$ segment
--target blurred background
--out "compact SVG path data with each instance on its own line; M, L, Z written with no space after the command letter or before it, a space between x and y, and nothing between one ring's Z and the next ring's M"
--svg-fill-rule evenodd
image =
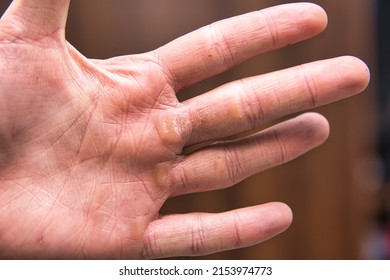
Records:
M325 32L314 39L255 58L228 72L201 83L183 92L180 96L185 99L232 80L242 77L264 73L316 60L347 54L361 57L369 66L372 73L372 81L365 94L314 110L327 117L331 126L331 137L323 146L292 162L254 176L228 190L184 196L169 201L163 209L163 213L183 213L195 211L218 212L273 201L286 202L294 211L294 222L286 232L271 240L253 247L206 256L200 259L390 259L390 231L389 222L390 200L390 100L387 93L390 89L390 51L389 30L390 2L385 0L344 0L332 1L319 0L311 2L319 4L328 12L329 24ZM116 0L79 0L71 2L67 33L67 39L87 57L104 59L109 57L152 50L187 32L221 19L267 7L295 1L269 0ZM4 11L11 1L0 0L0 8Z

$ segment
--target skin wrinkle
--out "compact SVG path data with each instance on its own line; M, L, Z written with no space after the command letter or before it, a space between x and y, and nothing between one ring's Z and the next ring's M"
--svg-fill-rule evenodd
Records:
M54 209L54 207L51 207L47 213L41 217L39 223L38 222L37 227L38 229L41 225L44 229L45 222L46 224L47 222L51 216ZM64 190L65 188L66 180L64 184L58 193L57 196L54 196L54 201L53 206L55 203L56 202L60 202L62 204L59 198L60 198L60 196Z
M241 100L241 105L246 119L249 125L250 129L254 129L259 127L264 124L265 120L263 109L262 102L259 95L254 91L253 91L249 81L244 79L242 79L236 86L238 91L238 95ZM250 88L250 90L243 90L247 88ZM251 100L254 96L254 101ZM247 87L246 84L250 84Z
M161 48L158 48L150 53L156 62L157 67L161 69L161 73L162 73L165 79L167 85L169 85L173 93L177 92L177 89L185 87L183 86L185 85L179 83L179 79L175 78L175 76L174 72L170 68L169 64L165 63L164 57L161 54Z
M114 213L111 208L111 211L112 212L107 211L108 215L115 216L113 217L118 217L118 211L117 207L119 206L117 198L118 196L118 185L116 178L115 168L113 168L113 172L110 173L110 177L111 177L110 181L115 183L109 185L109 186L111 190L111 196L107 196L105 200L103 201L99 200L95 202L100 202L100 205L98 205L98 209L101 207L107 207L107 209L110 209L110 208L106 206L102 203L110 199L114 200L112 202L115 207L114 208ZM113 225L110 235L109 233L109 237L111 237L115 228L117 224L117 219L114 218L114 227ZM91 206L90 210L92 208L92 204L91 202ZM96 200L90 200L92 201L90 202L94 201ZM123 188L122 191L123 193Z
M298 71L300 71L303 78L302 80L304 81L305 85L305 90L310 96L310 102L311 100L310 106L313 107L317 107L319 103L318 89L317 91L316 86L316 85L313 79L310 74L305 68L304 66L300 66Z
M194 111L195 108L191 106L187 105L186 106L188 113L188 124L186 132L187 137L185 137L184 147L187 147L188 145L196 143L196 139L197 135L195 134L195 130L198 130L197 127L204 127L208 125L202 117L199 111L197 112Z
M273 87L271 91L272 96L273 96L277 103L276 105L276 109L277 107L281 107L283 103L282 104L282 100L281 100L279 95L277 93L277 87ZM282 82L278 79L276 79L277 85L280 89L280 82ZM275 85L275 83L272 84Z
M59 108L59 110L49 115L47 119L44 120L35 126L28 129L28 134L33 136L28 138L24 140L21 144L26 144L42 137L42 136L49 135L49 138L60 138L61 134L65 134L60 132L56 133L59 130L66 125L63 123L58 123L53 127L49 129L44 134L42 131L43 129L53 125L51 120L57 118L57 116L62 116L61 119L66 120L73 113L78 109L72 107L74 106L69 102ZM81 117L82 113L81 113L72 118L75 119L70 123L75 123ZM53 145L57 141L53 140L50 144ZM60 136L56 137L55 133L60 134ZM67 125L68 129L72 125ZM85 108L84 111L88 111ZM33 132L34 130L39 132Z
M190 227L191 243L191 254L194 255L200 255L204 249L205 247L205 242L206 238L205 237L206 235L204 229L204 223L202 219L202 215L201 214L197 214L195 220L195 221L192 227Z
M223 151L225 165L229 180L231 184L232 185L236 184L243 175L244 174L244 170L241 164L240 158L237 153L237 150L233 147L227 146L229 145L224 145L223 148L224 153Z
M65 32L65 28L59 28L47 34L41 34L37 37L38 33L34 34L34 37L26 37L22 30L18 27L16 23L24 20L24 18L19 19L21 20L16 20L14 24L8 24L7 31L3 26L0 32L0 43L11 44L18 44L22 43L38 45L43 48L48 49L56 49L60 45L64 44L63 40L57 39L56 34L59 38ZM14 31L19 31L19 34Z
M43 229L39 236L38 242L37 242L39 246L44 247L45 247L51 251L50 248L51 250L50 245L52 244L47 244L47 242L45 240L45 236L50 236L50 233L46 233L49 231L49 227L52 225L49 223L45 226L47 227L43 227Z
M268 34L271 39L272 45L271 49L276 49L280 47L280 41L278 32L278 28L276 26L275 21L272 16L272 13L268 13L268 11L262 10L258 11L262 19L262 26L268 30Z
M125 124L125 121L122 121L121 120L119 127L119 128L116 133L116 139L115 137L113 141L111 141L111 155L115 157L116 151L118 149L119 143L123 133ZM121 115L122 119L123 120L125 119L125 116L123 115ZM115 182L114 180L113 182Z
M180 156L172 163L167 163L170 169L166 176L165 182L166 186L170 186L171 192L170 198L177 195L177 191L183 192L185 193L196 192L196 188L195 190L193 184L194 179L198 178L200 173L202 173L202 167L200 162L193 162L192 168L188 168L187 163L186 165L187 156ZM209 179L205 179L199 184L207 184ZM214 159L212 160L215 162L218 160ZM207 161L206 157L204 160Z
M111 242L111 240L115 238L115 229L117 228L118 224L118 220L116 219L114 219L114 222L111 229L109 231L107 228L106 233L107 231L108 235L105 240L105 246L103 246L102 251L106 251L104 249L109 247L109 245ZM101 229L100 229L101 231L103 230ZM94 227L97 228L99 227Z
M280 133L279 135L278 131L274 130L273 133L273 135L278 144L278 146L280 150L280 161L281 163L286 162L289 158L288 154L289 154L284 141L281 138Z
M114 200L112 203L114 205L120 206L120 202L119 202L122 199L117 200L117 198L120 198L124 196L124 194L123 192L125 188L125 186L121 188L121 193L117 193L118 186L113 186L112 190L113 196L112 196ZM115 233L116 229L115 231L116 226L114 224L114 226L109 237L107 237L107 239L111 239L113 238L115 239L117 235L117 233ZM115 217L119 217L117 218L120 219L119 211L118 208L115 208L115 211L110 213ZM115 173L113 173L112 176L115 176ZM116 181L118 180L114 179L112 180ZM130 180L126 180L124 181L128 181ZM108 243L111 241L107 241ZM114 202L117 201L118 201L118 202Z
M240 230L238 227L238 225L242 224L241 218L237 212L238 211L232 211L231 213L233 217L232 220L234 227L233 225L234 238L235 242L234 244L234 248L240 248L242 245L243 244L241 236Z
M17 181L12 181L13 184L17 185L20 189L21 190L17 193L18 195L20 192L20 197L26 194L32 195L31 196L31 197L35 198L35 194L27 188L30 186L23 186L22 184L15 182ZM14 200L19 197L16 197L10 200L10 201Z
M156 221L152 223L151 223L145 231L142 240L143 248L141 252L141 259L148 259L162 257L164 254L159 250L163 249L158 245L159 237L158 233L156 233L156 230L155 223L159 221L159 220Z
M68 242L66 241L71 241L75 239L78 240L78 245L76 249L75 248L75 253L73 254L73 258L77 258L82 259L83 257L83 253L81 253L85 251L85 237L81 233L83 229L82 227L76 227L75 230L68 235L64 237L64 243Z
M183 189L189 191L190 191L189 186L190 184L191 186L191 179L192 179L189 172L193 172L197 170L196 169L195 165L194 168L190 171L188 171L182 163L182 160L177 160L174 164L170 165L170 170L167 174L165 178L165 184L170 187L170 197L172 197L176 196L177 189L178 190ZM181 158L184 159L184 157Z
M183 188L187 188L188 190L188 187L190 180L188 176L187 175L186 169L185 171L183 168L180 174L179 179L174 182L176 183L171 185L176 185L177 183L177 185L182 187Z
M39 40L37 34L45 35L45 37L55 37L55 32L59 30L63 30L62 36L65 30L66 20L66 15L63 14L63 9L68 10L69 6L69 2L65 1L65 3L59 3L59 5L55 7L55 9L49 6L42 6L42 4L36 6L32 5L32 1L25 1L22 3L16 3L15 5L23 6L24 12L21 12L16 8L12 5L8 8L14 13L6 13L5 18L7 23L19 23L19 29L24 32L22 33L24 37L32 37L36 40ZM58 35L58 39L63 37ZM40 14L40 18L36 16Z
M24 188L24 190L29 192L31 196L30 202L28 203L27 204L26 209L30 203L35 199L36 201L36 199L41 200L36 196L37 195L33 193L35 192L29 190L28 187L25 187L19 184L18 184L23 190ZM21 240L22 244L26 242L26 240L30 237L26 236L24 240ZM40 243L38 243L41 245L44 245ZM37 228L39 228L38 226L37 224Z
M144 92L142 98L137 99L143 102L139 105L133 98L132 94L124 93L129 98L126 105L131 104L136 107L143 108L150 110L156 109L161 107L161 103L158 101L162 100L161 95L174 94L173 92L170 92L168 86L160 86L164 84L164 83L160 83L148 84L147 83L143 84L143 79L137 78L139 74L149 70L150 69L155 69L155 67L149 65L151 61L147 61L140 65L136 65L138 70L126 77L126 80L131 79L135 84L139 91ZM159 72L156 76L158 80L162 79L165 83L165 81L164 75ZM155 89L156 85L157 85L159 89ZM151 93L152 89L156 92ZM148 99L146 101L145 98L147 95ZM168 93L167 94L166 89L168 89ZM132 90L137 91L135 88ZM157 65L154 62L153 65Z
M210 59L215 54L218 56L217 59L213 58L214 60L222 62L225 69L228 69L230 65L234 64L235 58L232 51L227 39L226 38L223 31L218 28L215 24L209 24L205 30L207 35L208 43L210 46Z
M34 193L30 193L37 199L38 198ZM55 200L58 202L59 202L59 200ZM48 215L50 214L49 212ZM21 187L22 187L22 186L21 185Z
M20 190L15 193L14 194L12 198L11 198L7 201L6 202L3 198L2 201L4 201L4 204L0 206L2 207L0 208L5 208L5 206L7 206L12 203L12 202L17 200L22 197L25 193L22 192L23 189L24 188L21 188L22 190ZM20 187L16 182L11 182L14 183L16 185L18 185Z
M76 152L74 160L73 159L74 164L78 162L82 162L84 159L84 158L81 153L81 150L83 146L91 121L95 110L97 105L95 102L93 105L92 103L92 109L88 116L87 117L86 123L82 126L84 126L83 132L81 135L80 143L78 148L76 148Z
M42 202L48 206L53 207L56 203L61 205L62 207L67 208L67 206L59 200L58 201L57 197L45 189L43 188L38 188L37 191L39 191L40 196L42 196L42 192L50 198L51 198L51 203L48 199L44 200L37 195L32 191L31 190L31 194L33 194L35 200L41 201ZM28 187L32 187L32 184L31 186Z
M96 196L98 183L100 180L101 175L102 177L102 172L100 171L92 184L92 186L88 193L87 192L87 197L90 198L86 200L89 202L85 205L84 206L81 199L80 200L80 205L82 205L85 219L85 223L86 223L91 212L92 206L94 202L93 198ZM82 189L82 188L81 184L79 188L76 187L76 190ZM80 198L82 197L79 195ZM108 196L107 199L109 198Z
M41 156L42 155L49 153L52 153L47 150L43 150L45 151L37 151L33 153L29 152L30 157L35 159L39 159ZM37 143L39 143L39 141L34 141L36 142L32 142L32 144ZM17 146L21 146L24 144L20 144ZM19 162L18 164L24 164ZM44 144L42 143L38 145ZM42 163L37 163L39 164L43 163L41 162ZM65 169L68 168L67 166ZM27 141L26 143L28 143ZM27 153L27 150L26 151Z
M171 187L171 197L175 197L177 190L182 189L188 189L188 185L190 184L192 178L189 175L191 171L196 171L196 166L195 166L190 170L187 171L183 162L185 158L181 157L180 159L176 161L172 164L169 164L170 168L167 173L165 177L165 184L166 186L170 185Z

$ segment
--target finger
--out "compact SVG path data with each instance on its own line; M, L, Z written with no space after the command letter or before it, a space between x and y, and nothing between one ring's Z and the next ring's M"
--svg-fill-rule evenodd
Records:
M26 37L33 36L43 36L52 35L57 32L64 33L70 1L71 0L14 0L2 19L3 27L7 28L6 23L12 23L9 25L12 29L11 33L16 32L20 32L23 34L18 34Z
M327 17L322 8L314 4L303 3L278 6L221 21L200 29L184 36L164 46L156 52L169 78L173 87L177 90L187 87L206 78L216 75L252 57L262 53L307 39L316 35L324 29L327 23Z
M316 113L306 113L294 119L281 123L254 135L243 139L227 142L222 142L202 149L182 158L174 163L167 163L159 165L157 168L156 178L161 187L170 189L173 196L191 193L227 188L259 172L286 162L291 160L305 153L311 149L321 144L327 139L329 132L329 125L325 118Z
M353 57L341 57L337 58L308 64L289 69L236 81L223 86L185 102L189 109L190 126L183 126L187 130L182 133L187 141L186 146L205 141L232 135L259 127L270 120L299 111L330 103L356 94L364 90L369 82L369 71L363 62Z
M262 242L286 230L291 223L292 219L292 214L290 209L286 205L279 203L270 203L268 204L246 208L218 214L195 214L173 215L165 216L151 224L145 236L146 245L144 255L145 258L158 258L174 256L192 256L209 254L217 252L240 248L251 246Z

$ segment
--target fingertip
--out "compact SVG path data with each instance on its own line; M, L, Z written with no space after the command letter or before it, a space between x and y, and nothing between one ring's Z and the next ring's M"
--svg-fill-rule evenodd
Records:
M311 27L313 31L317 33L322 33L320 32L324 31L328 24L328 17L326 12L322 7L317 4L311 3L301 3L301 4L305 10L305 12L306 20L311 23Z
M293 213L291 209L287 204L280 202L272 202L265 205L268 207L268 211L272 212L272 216L274 217L274 225L272 228L274 232L273 232L272 236L278 235L279 234L285 231L289 228L292 223L293 219Z
M295 158L300 155L310 150L319 146L325 142L329 138L330 129L329 124L326 118L319 114L309 112L311 113L305 113L294 118L281 124L282 128L284 125L283 133L285 141L289 141L289 145L290 151L294 151L294 152L290 159Z
M319 145L323 143L328 139L330 132L330 126L328 121L325 117L318 113L310 112L309 113L305 113L300 116L304 121L311 129L314 140L315 138L315 142Z
M314 36L324 31L327 26L328 22L328 17L326 11L322 7L317 4L306 2L296 3L287 4L283 5L286 9L295 11L297 15L296 17L298 21L298 28L311 36Z
M366 63L360 59L356 57L352 56L343 56L338 64L338 70L340 74L344 80L342 84L348 89L349 89L354 93L359 93L365 90L369 84L370 80L370 71Z

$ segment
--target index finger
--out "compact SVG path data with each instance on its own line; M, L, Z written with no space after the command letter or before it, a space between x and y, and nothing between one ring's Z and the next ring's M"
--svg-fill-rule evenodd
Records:
M308 3L300 3L277 6L220 21L183 36L167 44L156 51L159 59L168 77L170 83L176 91L185 88L205 79L225 71L254 56L304 40L314 36L323 31L327 23L327 16L323 9L317 5Z

